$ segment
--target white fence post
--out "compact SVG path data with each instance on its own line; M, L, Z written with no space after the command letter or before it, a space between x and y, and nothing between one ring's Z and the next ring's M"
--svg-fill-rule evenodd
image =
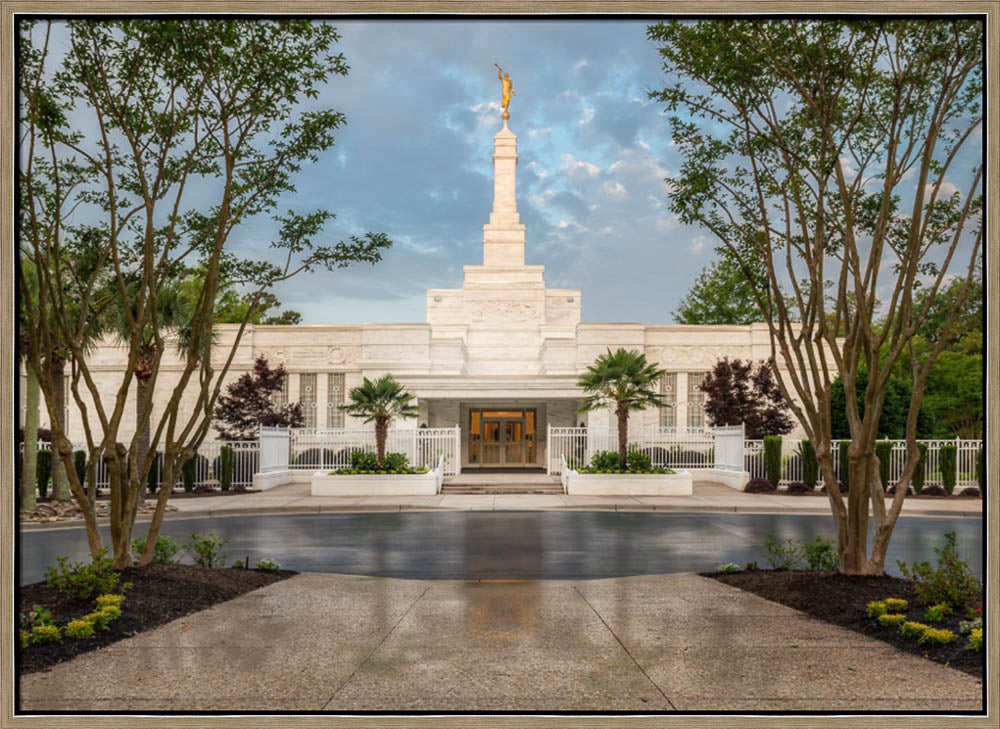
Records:
M259 436L260 448L260 473L266 473L289 469L290 437L290 430L286 428L270 427L261 427Z

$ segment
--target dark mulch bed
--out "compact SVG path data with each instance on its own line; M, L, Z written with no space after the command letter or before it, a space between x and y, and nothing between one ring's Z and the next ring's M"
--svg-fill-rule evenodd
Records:
M915 639L901 635L898 628L883 627L876 620L867 617L866 608L868 602L894 597L908 600L907 620L928 624L924 619L925 608L917 604L915 588L911 581L889 576L872 577L843 575L837 572L757 570L726 574L702 573L724 583L753 593L772 601L801 611L814 618L884 641L903 651L921 656L982 678L985 654L967 650L968 635L959 635L959 622L968 616L961 614L950 615L939 623L931 624L934 628L946 628L958 635L957 640L945 645L919 645Z
M106 631L97 631L93 637L80 640L64 637L58 642L30 646L20 656L20 674L27 674L47 669L53 665L164 624L176 619L297 574L289 569L272 572L227 568L212 569L180 564L152 564L145 568L130 568L122 571L122 583L131 582L134 586L126 591L120 618L111 623ZM18 593L19 611L29 611L36 603L53 612L55 623L61 627L71 620L91 612L96 608L93 600L81 601L71 600L40 582L20 587Z
M207 487L198 486L193 492L186 492L182 490L174 490L170 496L170 500L219 496L229 496L243 494L252 494L261 493L259 490L250 488L233 486L229 491ZM106 501L110 499L110 494L106 491L100 491L96 499ZM148 499L153 499L157 498L157 494L147 492L144 497Z

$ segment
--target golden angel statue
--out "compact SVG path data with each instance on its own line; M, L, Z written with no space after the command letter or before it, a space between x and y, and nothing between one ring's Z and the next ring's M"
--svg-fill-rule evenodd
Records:
M502 117L505 121L509 119L509 111L510 97L517 94L513 89L511 80L508 73L504 73L502 69L498 64L494 63L498 70L498 78L501 82L502 86L502 98L501 105L503 110Z

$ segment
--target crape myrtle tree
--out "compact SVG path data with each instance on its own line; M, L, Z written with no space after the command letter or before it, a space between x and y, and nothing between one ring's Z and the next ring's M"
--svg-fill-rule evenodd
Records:
M219 397L214 412L215 426L219 439L228 441L255 440L259 437L260 426L283 427L303 427L305 419L300 403L286 403L280 408L275 407L273 395L283 389L287 373L282 363L272 370L265 357L259 356L255 361L252 373L245 373L227 386L227 394Z
M761 439L769 435L784 435L793 429L791 414L782 392L774 378L769 363L760 362L755 369L752 361L723 358L706 375L699 389L706 394L704 409L712 426L720 426L745 424L745 437L753 439Z
M609 349L595 361L579 379L577 384L587 393L576 412L581 413L605 407L612 409L617 421L619 463L623 470L627 469L628 420L630 412L643 410L652 407L669 407L664 398L656 389L657 383L666 372L647 360L645 354L620 348L614 352Z
M230 348L212 348L214 308L221 280L246 288L255 303L276 284L301 272L377 261L390 243L383 234L369 234L327 246L313 242L332 215L326 211L279 214L283 198L294 192L294 174L331 146L344 116L317 103L318 92L329 76L347 74L346 60L333 50L339 36L329 23L298 20L73 20L62 24L19 22L19 254L38 272L34 306L24 312L28 332L27 365L37 375L53 424L54 448L69 475L72 496L83 512L91 553L103 547L94 511L72 466L72 447L53 405L56 385L47 362L48 352L64 351L72 364L71 389L89 451L104 459L109 474L111 551L117 567L129 566L134 517L155 452L161 450L163 483L174 483L183 462L193 456L210 426L211 414L245 327L244 319ZM161 377L167 331L159 299L187 265L205 270L203 282L183 328L188 338L168 380ZM106 303L109 297L124 299L126 363L109 398L86 357L85 343L107 330ZM274 219L273 263L235 255L227 244L242 223L268 218ZM121 442L126 402L141 357L147 378L141 416L151 426L146 458L137 457L146 422L136 423L128 442ZM170 489L161 489L139 565L150 563ZM164 398L154 420L150 408L154 391ZM19 276L22 301L27 297L27 281Z
M917 354L911 344L948 277L956 272L968 280L980 254L982 235L980 142L983 63L981 20L902 19L674 21L648 26L648 38L657 44L668 79L666 87L649 95L666 105L672 138L684 160L679 172L669 180L669 207L684 223L701 225L716 236L722 248L745 267L762 261L767 275L763 284L752 282L761 317L769 326L772 366L785 397L815 448L835 521L841 570L850 574L882 574L889 542L919 456L916 440L917 415L941 342ZM912 393L906 420L907 457L897 492L887 504L880 486L875 448L879 415L894 364L909 353ZM850 490L845 501L837 489L831 447L831 383L839 375L844 384L851 441L848 456ZM969 288L965 285L942 318L946 341ZM863 414L855 396L860 368L868 370ZM868 549L869 501L873 517L873 544ZM883 314L887 326L877 326L876 312Z

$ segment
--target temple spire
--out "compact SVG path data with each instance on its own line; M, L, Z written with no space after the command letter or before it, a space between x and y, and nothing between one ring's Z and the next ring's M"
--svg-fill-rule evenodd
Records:
M484 266L503 267L524 266L525 226L519 222L516 201L517 136L509 129L505 118L503 127L494 138L494 198L489 223L483 226Z

